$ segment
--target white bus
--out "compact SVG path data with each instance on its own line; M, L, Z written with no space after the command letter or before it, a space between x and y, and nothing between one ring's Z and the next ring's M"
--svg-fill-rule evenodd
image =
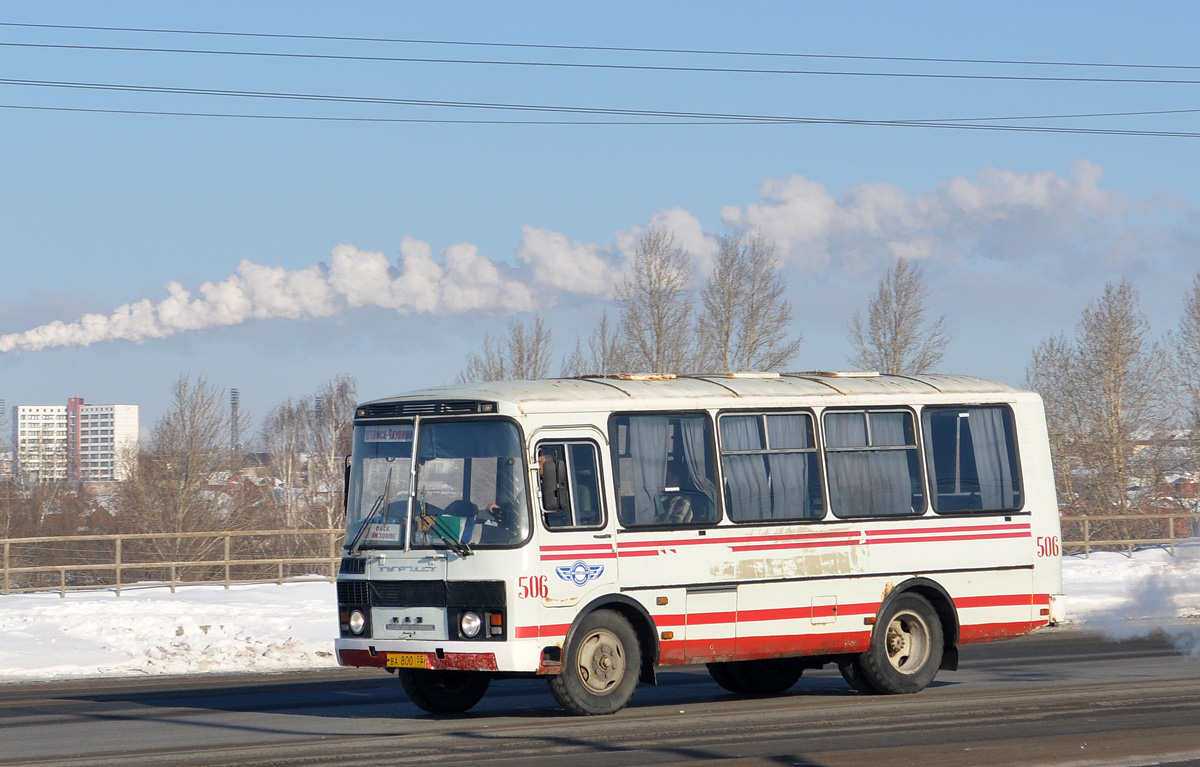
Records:
M703 663L722 688L746 695L778 694L792 687L805 670L836 663L849 685L866 694L916 693L958 662L958 645L1016 637L1058 620L1062 604L1058 513L1042 404L1038 395L978 378L938 375L904 377L861 373L742 374L697 376L625 376L448 386L362 404L357 408L347 484L347 536L337 587L340 618L339 664L394 670L414 704L435 714L465 711L480 700L493 677L544 676L559 703L572 714L611 714L627 704L639 682L653 682L658 667Z

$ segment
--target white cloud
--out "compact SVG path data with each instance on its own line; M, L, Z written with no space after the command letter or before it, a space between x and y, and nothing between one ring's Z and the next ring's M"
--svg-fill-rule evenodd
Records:
M604 298L610 296L618 269L612 262L612 258L601 248L593 244L570 240L563 234L549 229L522 226L522 239L516 251L517 260L529 266L535 282L555 289L577 294Z
M760 202L722 208L722 217L732 227L759 229L776 247L784 261L805 270L821 270L831 265L850 273L861 273L901 258L956 260L975 258L1013 261L1050 255L1098 258L1110 264L1129 255L1128 241L1120 223L1133 209L1123 195L1101 189L1102 168L1089 161L1074 162L1069 179L1051 172L1021 173L988 167L972 179L957 177L938 185L933 191L915 195L889 183L877 182L852 187L837 200L821 185L797 174L786 179L767 179L759 186Z

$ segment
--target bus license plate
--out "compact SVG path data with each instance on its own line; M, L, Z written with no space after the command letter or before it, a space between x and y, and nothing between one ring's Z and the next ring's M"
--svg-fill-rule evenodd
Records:
M410 653L388 653L386 660L386 667L391 668L417 668L422 669L426 668L426 657L424 654Z

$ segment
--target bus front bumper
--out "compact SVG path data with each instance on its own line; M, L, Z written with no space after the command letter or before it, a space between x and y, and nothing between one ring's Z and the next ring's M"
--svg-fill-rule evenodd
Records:
M431 642L341 638L334 641L339 666L374 667L389 669L406 668L440 670L503 672L538 672L542 649L538 642Z

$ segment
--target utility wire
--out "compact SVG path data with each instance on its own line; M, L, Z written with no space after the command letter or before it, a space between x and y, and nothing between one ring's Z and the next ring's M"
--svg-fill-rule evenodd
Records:
M1081 62L1041 60L987 59L819 54L804 53L637 47L509 43L493 42L295 34L239 32L161 28L122 27L0 22L0 27L188 35L290 40L302 40L450 46L465 46L541 50L701 55L739 57L772 57L785 58L957 64L1113 68L1177 70L1200 70L1200 65L1139 64L1106 62Z
M689 125L855 125L873 127L900 127L1013 132L1184 138L1200 138L1200 132L1138 130L941 122L798 117L788 118L721 117L703 118L627 120L519 120L484 119L409 118L284 115L283 115L69 107L0 104L0 109L76 113L216 118L318 122L496 125L644 126Z
M125 46L0 42L0 47L35 49L184 54L220 56L401 63L417 63L549 68L700 73L761 74L848 77L1023 82L1056 82L1081 83L1198 85L1200 80L1164 78L1126 78L1059 76L1044 76L852 71L675 66L566 62L549 62L491 59L467 59L274 52Z
M416 99L285 92L172 87L129 84L59 81L0 78L0 86L109 91L174 95L205 96L380 105L567 113L571 114L636 116L669 119L681 118L706 120L713 124L722 121L759 123L774 122L792 123L825 119L819 118L754 114L723 113L550 105ZM1004 120L1023 121L1041 121L1055 119L1089 119L1109 117L1153 116L1200 113L1200 108L1187 109L1039 115L871 120L852 120L840 118L835 122L860 122L866 124L915 124L988 122Z

